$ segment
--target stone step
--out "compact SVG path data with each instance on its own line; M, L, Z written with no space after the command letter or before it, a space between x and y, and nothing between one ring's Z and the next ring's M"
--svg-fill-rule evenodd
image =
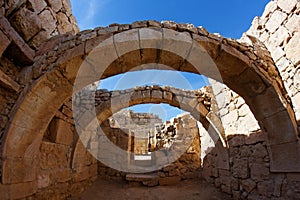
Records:
M136 160L134 161L135 165L140 166L144 166L144 167L148 166L152 166L152 162L154 161L151 160Z
M159 184L159 176L156 174L127 174L126 176L126 180L129 182L139 182L146 186L150 186L151 187L155 186Z

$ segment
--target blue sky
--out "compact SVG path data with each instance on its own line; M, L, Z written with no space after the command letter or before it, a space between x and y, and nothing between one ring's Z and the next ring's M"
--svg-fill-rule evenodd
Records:
M135 21L146 20L150 19L159 21L166 20L171 20L180 23L191 23L197 26L202 26L212 33L219 33L224 36L237 39L241 37L244 32L248 30L254 17L262 15L265 6L270 0L205 0L191 0L187 1L177 0L120 0L71 0L73 13L77 20L80 30L91 29L101 26L106 26L113 23L131 23ZM169 85L185 89L196 89L201 87L206 84L205 78L201 76L188 73L183 73L172 71L149 71L131 72L106 79L102 81L100 87L111 90L116 89L123 89L133 87L137 85ZM133 108L136 112L152 112L160 115L164 121L181 113L181 110L162 104L158 105L140 105Z

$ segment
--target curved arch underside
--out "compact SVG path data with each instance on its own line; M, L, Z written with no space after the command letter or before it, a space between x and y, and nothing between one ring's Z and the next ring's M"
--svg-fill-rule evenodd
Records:
M276 69L272 60L265 55L269 54L262 49L258 49L231 40L204 33L199 29L191 28L171 30L175 27L162 27L165 25L152 25L148 23L148 27L139 27L129 30L123 30L119 27L100 28L80 33L63 41L59 38L49 41L48 45L53 46L53 50L45 50L41 49L35 59L35 63L32 68L32 75L36 80L29 87L29 92L24 91L14 107L13 115L5 131L5 141L3 147L3 155L2 182L6 184L31 181L36 180L35 166L37 161L38 150L44 133L56 111L66 100L72 96L73 91L77 91L89 84L102 78L124 73L137 67L143 65L143 69L147 69L146 63L159 63L170 67L175 70L191 72L204 75L222 82L245 99L264 132L267 132L269 149L271 154L271 170L276 171L300 171L299 149L296 122L291 106L285 98L286 93L279 78L275 76ZM289 151L289 157L282 153ZM266 59L268 63L267 67L263 64ZM266 52L262 56L260 52Z

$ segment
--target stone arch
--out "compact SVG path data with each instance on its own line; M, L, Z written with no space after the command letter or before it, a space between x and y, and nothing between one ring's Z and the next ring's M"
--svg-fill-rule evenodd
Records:
M152 103L154 104L165 103L183 110L189 112L192 117L201 123L215 143L216 148L223 159L218 160L218 168L225 169L229 169L228 154L226 150L227 145L221 120L215 114L211 109L211 96L209 87L204 87L198 90L184 90L166 86L162 87L153 85L155 86L143 86L125 90L113 91L97 90L95 94L96 101L95 102L96 116L92 116L89 109L90 105L94 105L94 102L87 102L86 100L94 97L91 93L94 91L85 90L78 96L85 100L81 104L76 97L72 99L80 105L79 113L75 113L75 118L77 117L87 119L82 125L86 122L86 127L89 127L93 120L91 118L97 117L98 119L97 128L99 126L115 113L121 110L135 105ZM83 147L87 147L93 136L94 131L89 131L89 128L81 128L84 130L78 139L73 155L72 169L79 165L77 160L87 149L83 152ZM88 149L92 153L93 149Z
M245 99L261 127L267 134L271 155L272 171L299 171L300 167L298 139L296 121L291 106L287 100L280 79L276 75L276 69L268 54L261 54L264 50L254 48L238 42L213 35L188 25L179 25L165 23L161 24L150 21L145 23L135 23L130 26L115 26L82 32L73 37L66 37L63 41L61 36L50 41L46 48L41 48L37 54L31 73L35 81L24 91L14 107L10 121L6 128L4 137L3 154L2 180L3 184L34 181L36 178L34 166L37 160L37 153L44 133L55 112L67 98L71 97L75 80L80 80L80 84L76 85L75 89L79 89L105 76L98 77L102 73L107 76L118 74L120 70L127 71L131 68L144 63L160 63L171 67L176 70L199 73L223 82ZM86 55L95 53L97 60L85 60ZM105 71L107 67L113 69L112 65L117 63L120 69L116 70ZM84 75L96 75L88 80ZM291 149L286 157L282 152ZM98 61L96 66L93 62ZM77 77L79 71L81 76ZM53 49L49 50L50 45Z

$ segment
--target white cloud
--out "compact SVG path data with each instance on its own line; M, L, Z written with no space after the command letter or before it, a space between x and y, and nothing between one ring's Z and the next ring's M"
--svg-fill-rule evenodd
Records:
M110 1L111 0L100 0L102 1L96 0L90 0L86 1L78 0L72 0L71 3L72 1L73 12L76 17L79 27L82 30L95 28L97 20L98 14L98 12L100 17L102 11L105 7Z

